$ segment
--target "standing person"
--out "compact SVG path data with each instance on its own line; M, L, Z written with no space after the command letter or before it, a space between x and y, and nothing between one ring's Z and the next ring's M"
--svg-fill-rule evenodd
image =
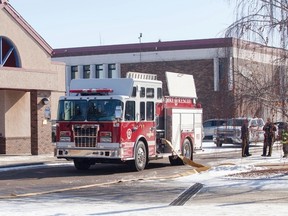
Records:
M249 134L248 121L249 120L245 119L241 128L241 132L242 146L242 157L252 156L251 155L249 152Z
M282 139L283 153L284 153L283 158L287 158L288 156L288 125L286 124L285 123L282 134Z
M261 156L266 156L267 151L267 147L269 148L268 151L268 157L271 157L272 153L272 148L273 140L276 129L275 125L272 123L270 118L267 118L267 121L264 126L263 129L265 132L264 136L263 153Z

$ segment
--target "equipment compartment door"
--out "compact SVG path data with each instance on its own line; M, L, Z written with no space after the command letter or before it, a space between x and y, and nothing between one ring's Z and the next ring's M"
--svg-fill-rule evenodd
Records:
M194 146L194 148L199 149L203 148L202 147L202 110L178 109L172 109L172 138L171 140L174 147L177 151L181 152L181 133L189 132L193 132L194 136L193 142Z

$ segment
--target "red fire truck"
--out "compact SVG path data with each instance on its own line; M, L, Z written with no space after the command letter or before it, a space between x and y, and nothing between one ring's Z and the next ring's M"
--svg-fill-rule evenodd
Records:
M197 98L193 76L185 74L166 72L166 78L169 96L162 96L162 82L158 80L156 75L133 72L128 72L126 78L96 79L75 79L71 81L69 93L59 99L56 127L56 140L55 157L73 160L76 168L80 170L84 170L97 163L129 163L133 169L139 171L144 170L150 160L169 157L171 165L184 164L179 155L192 160L194 150L202 148L202 107L195 102ZM169 146L163 139L169 140L173 146Z

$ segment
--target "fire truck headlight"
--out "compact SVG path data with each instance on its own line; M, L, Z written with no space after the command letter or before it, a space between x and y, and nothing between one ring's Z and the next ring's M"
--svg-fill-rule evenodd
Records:
M112 141L112 136L111 132L100 132L100 142L107 143L111 143Z
M60 142L71 142L71 138L69 137L60 137Z
M100 142L107 143L111 143L112 142L112 138L110 137L100 137Z

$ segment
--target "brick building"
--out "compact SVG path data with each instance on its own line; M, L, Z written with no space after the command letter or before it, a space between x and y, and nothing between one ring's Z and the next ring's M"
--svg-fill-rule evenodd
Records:
M58 97L64 94L65 90L65 65L62 63L51 62L52 49L43 39L17 12L6 0L0 0L0 81L0 154L30 154L34 155L53 152L53 146L51 142L51 130L50 113L52 118L55 118Z
M274 48L264 47L258 44L253 43L232 38L216 38L210 39L179 41L144 43L116 45L69 48L57 49L53 50L53 60L58 61L66 62L66 91L68 91L70 80L77 78L83 79L96 78L102 78L125 77L128 71L133 71L157 74L159 79L165 83L164 75L166 71L179 72L193 75L195 80L198 98L202 105L204 112L203 119L216 118L228 118L236 116L257 116L265 118L270 115L270 109L258 101L249 101L248 107L244 100L240 103L236 102L237 86L239 79L238 72L250 70L246 65L256 65L253 72L255 75L255 69L266 74L274 73L275 56L279 56L279 50ZM167 92L164 86L164 93Z

